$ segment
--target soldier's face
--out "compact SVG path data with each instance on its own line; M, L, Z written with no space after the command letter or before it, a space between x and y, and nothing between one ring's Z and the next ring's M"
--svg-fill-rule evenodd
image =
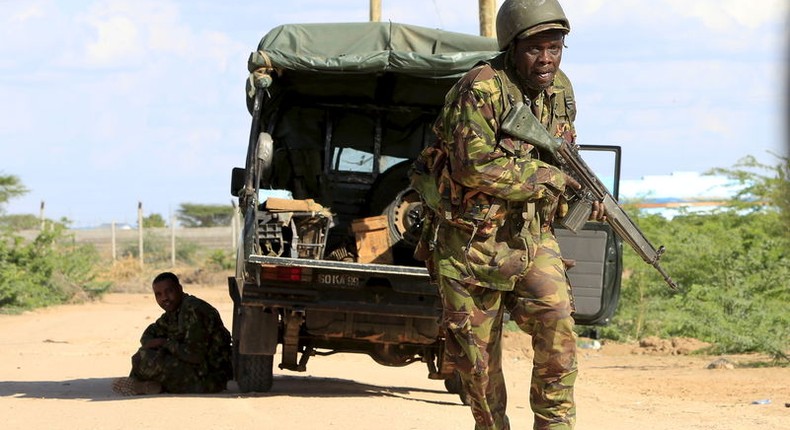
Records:
M153 284L153 289L156 300L159 306L167 312L171 312L177 309L180 305L183 295L183 290L181 285L171 280L164 280Z
M561 31L545 31L526 38L517 40L514 51L516 66L519 75L530 90L542 91L548 87L552 82L560 65L563 50L564 36Z

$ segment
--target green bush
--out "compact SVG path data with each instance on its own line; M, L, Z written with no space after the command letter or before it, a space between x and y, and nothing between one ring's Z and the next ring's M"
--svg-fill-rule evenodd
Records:
M624 275L620 303L612 325L601 331L605 337L621 340L642 338L649 335L693 337L713 344L712 352L727 353L764 352L785 360L790 338L790 316L786 305L790 300L790 241L779 212L772 210L745 213L735 210L726 210L715 214L678 216L669 221L659 217L632 214L636 222L654 244L664 244L668 250L661 263L681 288L675 293L667 288L660 276L629 248L624 254Z
M172 255L171 238L145 231L143 232L143 254L145 263L161 263L171 261ZM176 253L176 260L189 264L194 263L195 257L200 247L194 242L176 237L175 243ZM139 245L136 243L127 245L121 252L121 256L139 258Z
M627 247L624 253L624 274L619 306L611 325L600 330L604 337L619 340L632 340L654 335L666 337L693 337L713 344L712 352L727 353L763 352L787 363L790 338L790 314L787 310L790 294L790 159L781 156L776 167L757 163L753 157L747 157L731 169L716 169L711 173L724 174L741 186L729 205L711 213L701 214L686 213L668 220L656 215L646 215L632 210L629 214L655 245L666 245L667 251L662 258L662 265L679 285L679 292L672 292L655 270Z
M52 223L33 240L26 243L21 237L15 236L10 230L5 230L0 233L0 310L27 309L94 297L109 289L109 283L96 282L94 269L99 260L98 254L92 245L75 245L71 236L67 235L65 225Z
M221 270L229 270L234 269L236 262L235 254L233 252L225 251L218 249L209 254L207 261L207 266Z
M39 229L42 223L39 218L31 214L13 214L9 215L0 215L0 228L8 228L12 230Z

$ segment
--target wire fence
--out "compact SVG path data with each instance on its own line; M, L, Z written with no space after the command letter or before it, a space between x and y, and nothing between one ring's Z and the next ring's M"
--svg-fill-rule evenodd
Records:
M154 260L184 260L183 255L199 253L203 254L218 250L229 253L235 253L238 239L238 230L235 223L230 226L191 228L144 228L142 232L137 229L107 227L105 228L69 230L69 235L75 244L92 244L102 258L108 260L114 260L131 257L138 258L142 264ZM32 240L39 234L41 230L24 230L17 233L27 240Z

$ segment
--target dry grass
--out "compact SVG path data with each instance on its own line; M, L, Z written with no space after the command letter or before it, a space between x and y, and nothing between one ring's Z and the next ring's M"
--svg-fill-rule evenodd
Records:
M232 276L232 271L219 270L212 267L202 267L194 265L178 265L174 267L167 265L159 265L147 264L141 269L139 259L132 257L127 257L108 264L99 270L97 280L109 282L113 285L109 291L120 293L135 293L148 292L153 278L161 272L168 271L176 273L184 286L196 285L205 286L224 286L228 276Z

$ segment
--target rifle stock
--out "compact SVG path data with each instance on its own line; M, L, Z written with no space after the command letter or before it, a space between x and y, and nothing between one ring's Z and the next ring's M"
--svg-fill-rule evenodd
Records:
M561 225L575 233L582 227L589 217L592 207L592 203L596 201L602 203L606 213L606 221L618 236L631 246L642 259L656 269L673 290L677 290L677 285L659 263L660 258L666 249L662 246L655 248L639 228L617 202L605 186L580 156L577 145L551 136L537 120L528 107L521 102L512 106L511 110L502 122L501 129L507 133L552 154L564 172L578 181L582 186L581 190L567 189L573 195L569 200L571 207L568 214L560 220Z

